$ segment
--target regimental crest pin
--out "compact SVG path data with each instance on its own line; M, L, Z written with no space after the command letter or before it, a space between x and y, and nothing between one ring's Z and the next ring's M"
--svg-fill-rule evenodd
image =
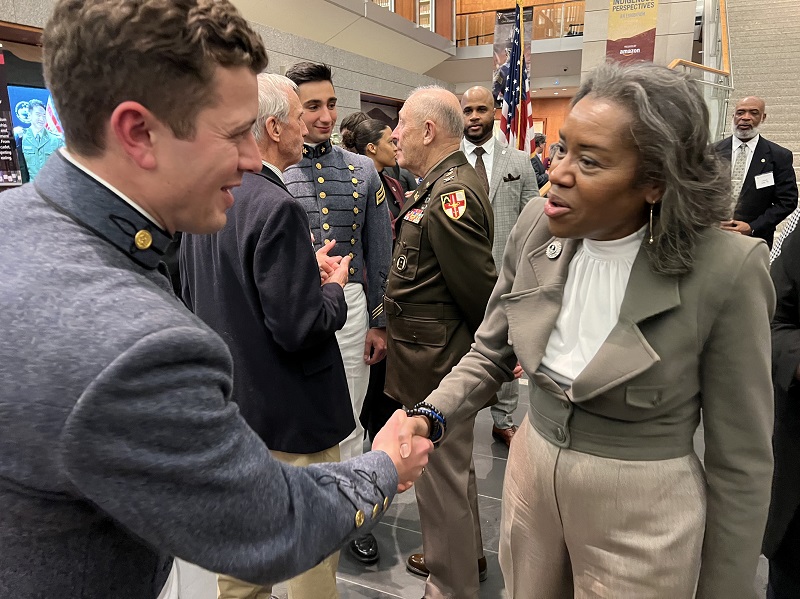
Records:
M407 266L407 259L405 255L401 255L397 258L396 263L396 267L399 272L401 272L405 270Z
M559 240L555 240L548 245L545 252L546 256L550 259L555 259L559 257L562 251L562 244Z

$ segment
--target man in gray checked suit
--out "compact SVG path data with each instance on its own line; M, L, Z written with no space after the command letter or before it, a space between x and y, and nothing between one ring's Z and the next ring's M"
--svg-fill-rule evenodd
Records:
M464 138L460 147L485 183L494 213L494 225L493 256L498 272L502 263L502 258L508 237L522 209L531 198L539 195L535 174L528 156L524 152L508 146L507 142L500 140L493 135L495 111L491 93L487 88L477 86L469 89L462 97L461 104L464 117ZM503 385L498 393L498 402L490 408L493 420L492 434L495 439L509 445L517 427L513 423L513 413L517 407L519 395L519 383L517 379Z
M0 207L0 434L0 598L156 599L174 589L173 556L249 581L265 584L287 579L315 565L353 537L374 527L398 490L407 489L425 464L431 441L399 435L406 414L398 410L375 439L372 452L346 462L297 467L278 462L231 401L233 359L223 339L178 301L160 262L175 232L209 234L223 227L244 172L261 170L261 160L251 129L258 111L256 75L268 65L262 41L228 0L59 0L43 33L44 74L64 126L66 146L51 156L33 183L4 193Z

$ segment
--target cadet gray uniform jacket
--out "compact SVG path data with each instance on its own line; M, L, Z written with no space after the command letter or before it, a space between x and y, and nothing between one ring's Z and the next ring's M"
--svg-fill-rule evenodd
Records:
M232 382L230 354L223 340L178 302L167 279L155 269L171 238L103 185L57 154L42 169L36 183L4 193L0 205L4 233L0 238L0 521L0 598L153 599L160 591L175 555L213 571L264 584L289 578L315 565L349 539L370 529L395 492L398 476L387 454L376 451L345 463L296 468L276 461L229 400Z
M369 158L349 152L327 141L314 147L305 144L302 159L297 165L289 166L284 173L284 180L290 193L305 208L313 235L315 249L319 249L326 241L336 240L337 244L330 255L351 256L350 282L364 284L370 318L369 328L386 326L383 310L383 298L391 260L392 242L390 212L385 204L386 194L373 163Z

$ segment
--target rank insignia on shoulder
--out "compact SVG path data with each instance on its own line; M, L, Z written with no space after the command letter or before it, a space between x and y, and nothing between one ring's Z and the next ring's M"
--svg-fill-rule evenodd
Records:
M411 222L417 224L421 221L424 213L424 209L414 208L416 209L411 209L404 215L403 219Z
M464 190L459 190L452 192L440 195L444 213L450 218L457 221L466 211L466 198Z
M453 175L449 175L451 176L448 176L443 179L443 183L448 183L454 179L456 177Z
M376 193L376 205L380 205L385 199L386 193L384 188L382 184L380 188Z

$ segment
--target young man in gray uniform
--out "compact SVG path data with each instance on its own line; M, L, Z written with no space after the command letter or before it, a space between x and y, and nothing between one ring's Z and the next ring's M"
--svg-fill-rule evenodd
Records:
M339 444L342 460L362 454L364 431L358 420L369 385L369 366L383 359L386 353L385 317L383 311L383 299L391 258L392 243L390 213L385 203L386 193L371 160L331 144L330 139L337 117L335 93L330 68L322 64L302 62L290 68L285 75L297 84L307 130L303 158L299 163L286 169L284 177L288 190L305 208L317 249L334 240L336 244L330 255L350 256L350 279L344 290L348 309L347 320L337 337L345 367L356 426L352 434ZM373 563L379 559L377 543L372 535L366 535L350 543L350 554L363 563Z
M406 489L425 464L430 441L398 435L406 414L397 411L368 454L342 464L317 464L302 468L279 463L231 402L232 358L223 340L181 304L158 265L175 231L210 234L224 226L233 188L241 183L244 172L260 170L261 162L251 129L257 115L257 75L268 63L262 41L228 0L59 0L44 32L44 73L65 129L66 148L50 156L34 183L4 193L0 207L0 331L0 598L152 599L170 592L172 556L249 581L270 584L308 570L351 538L374 525L398 489Z

